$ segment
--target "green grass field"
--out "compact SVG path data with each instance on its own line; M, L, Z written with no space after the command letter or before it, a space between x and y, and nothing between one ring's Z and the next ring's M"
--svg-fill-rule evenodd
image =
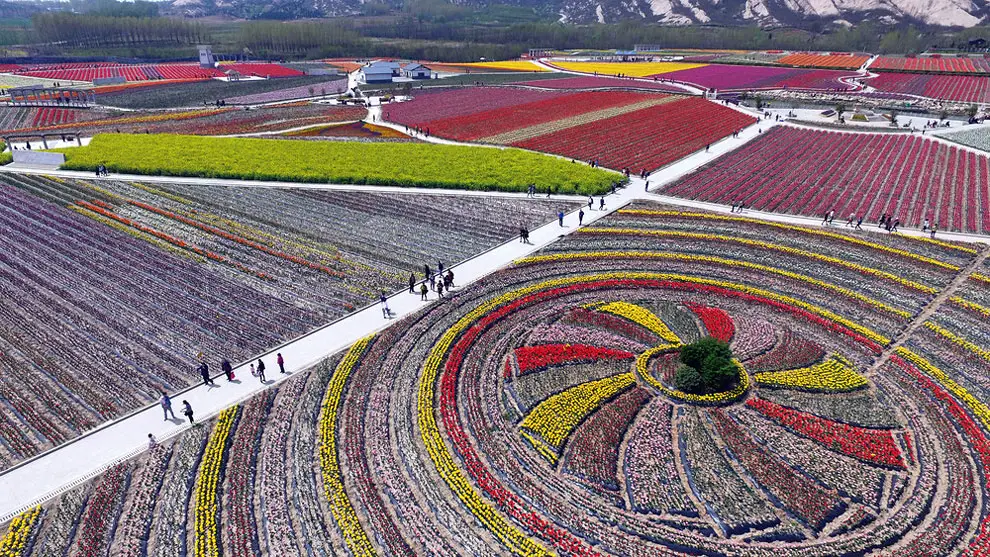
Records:
M224 138L172 135L142 135L111 134L95 136L88 146L58 150L66 155L65 170L92 170L104 163L109 171L119 173L283 181L428 187L477 190L524 191L533 182L542 193L549 187L556 193L596 194L605 192L620 175L554 157L515 149L404 143L322 142L244 138Z

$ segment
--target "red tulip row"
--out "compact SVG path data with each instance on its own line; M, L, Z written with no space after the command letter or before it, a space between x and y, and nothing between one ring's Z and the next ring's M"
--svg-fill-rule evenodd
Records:
M612 107L616 107L657 98L654 94L619 91L607 92L578 92L528 103L429 121L420 126L430 128L430 134L463 141L472 141L527 127L551 122Z
M601 166L616 169L631 168L635 173L645 168L652 171L699 150L755 122L754 118L731 109L696 97L692 97L557 131L512 144L518 147L551 153L583 161L597 160Z
M897 469L907 468L900 449L891 431L862 428L828 420L764 400L751 398L745 404L798 434L818 442L833 450L872 464Z
M731 341L735 333L735 326L731 317L727 312L721 309L693 303L684 304L693 311L702 322L709 336L727 343Z
M919 57L915 56L907 57L895 57L881 56L871 64L870 69L885 70L899 70L915 72L990 73L990 63L984 57L943 57L937 56Z
M990 230L990 212L983 208L990 195L990 158L914 135L851 134L777 127L755 141L665 189L668 194L727 204L739 201L755 209L819 216L834 210L837 222L842 222L849 215L875 223L883 213L890 215L904 226L919 227L926 218L941 229L977 232Z
M611 349L579 344L550 344L546 345L528 346L517 348L515 352L519 368L519 375L521 375L550 366L579 362L590 362L600 360L631 359L636 356L629 351Z

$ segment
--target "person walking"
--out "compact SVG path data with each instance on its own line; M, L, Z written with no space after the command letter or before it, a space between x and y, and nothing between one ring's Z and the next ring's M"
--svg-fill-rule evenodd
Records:
M171 414L172 419L177 419L172 408L171 398L162 390L159 402L163 410L164 417L164 421L168 421L169 417L169 414Z
M159 445L158 441L155 436L151 433L149 433L148 436L148 448L149 450L153 450L155 448Z
M428 301L428 287L427 287L425 282L420 286L421 301Z
M829 214L827 211L823 216L823 220L821 224L823 226L827 226L828 224Z
M424 264L424 280L428 280L432 273L432 271L428 264Z
M208 366L205 362L201 362L198 368L197 368L203 380L205 386L215 386L215 384L210 376Z
M436 291L438 295L438 299L443 300L444 298L443 293L444 287L444 283L441 277L441 281L438 282L436 286Z
M558 218L559 226L562 227L564 226L564 214L563 210L558 210Z
M445 286L448 291L454 286L454 275L452 270L448 270L447 274L444 280Z
M414 288L416 283L416 279L414 273L411 273L409 277L409 293L415 293Z
M262 383L266 382L265 371L265 365L263 361L259 358L257 362L256 373Z
M601 196L599 203L599 210L605 210L605 197L603 196Z
M388 319L391 317L391 312L387 302L387 297L385 291L381 291L380 298L381 307L383 315L383 318Z
M898 232L899 220L900 219L894 219L894 221L890 231L894 233Z
M649 192L649 180L646 180L645 183L644 190L645 192Z
M232 381L235 377L233 371L231 363L224 357L221 361L221 369L225 375L228 382Z
M435 290L435 283L436 277L432 273L429 277L429 286L431 290Z
M848 217L848 219L846 225L848 227L852 227L855 220L855 213L851 212Z
M592 210L593 210L593 201L594 203L593 197L589 195L588 200L588 205L589 211Z
M529 232L527 228L523 226L522 231L522 237L523 243L528 244L530 244L529 237Z
M923 232L927 231L930 227L930 222L928 218L925 218L923 222L923 226L922 230Z
M860 216L856 223L855 228L855 230L862 230L861 226L864 218L863 216Z
M579 226L582 226L583 222L584 213L583 209L579 209L578 218L579 216Z
M884 213L883 215L882 213L878 222L878 228L883 228L886 224L887 219L887 215Z
M194 424L194 415L193 410L191 406L188 401L184 400L182 401L183 409L182 413L188 418L190 424Z
M438 258L438 261L437 274L442 276L444 272L444 266L442 262Z
M287 372L285 371L284 364L284 359L281 353L277 353L277 364L279 367L281 375L282 374L286 374Z
M937 220L932 226L930 230L930 238L935 240L935 236L937 231L938 225Z

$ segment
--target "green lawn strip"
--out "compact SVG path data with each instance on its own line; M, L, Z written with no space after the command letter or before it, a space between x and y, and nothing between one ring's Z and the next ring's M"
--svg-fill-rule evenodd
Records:
M88 146L58 149L67 156L63 169L93 171L102 163L114 173L260 180L469 189L474 190L525 191L532 182L542 194L549 187L556 193L596 194L605 192L621 175L555 157L514 149L409 143L321 142L243 138L227 138L155 134L105 134L95 136Z

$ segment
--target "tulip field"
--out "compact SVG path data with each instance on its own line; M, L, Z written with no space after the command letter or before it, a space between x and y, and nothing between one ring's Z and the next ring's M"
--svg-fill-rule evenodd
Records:
M450 265L513 238L521 225L534 227L552 220L555 211L568 203L483 197L412 196L296 189L236 188L73 180L4 174L0 225L2 292L0 306L0 469L156 399L159 389L174 391L197 381L196 355L239 361L375 301L381 292L404 288L410 272L441 259Z
M892 72L880 72L876 77L864 80L865 84L873 87L880 91L926 97L941 100L965 103L985 103L990 102L990 78L980 74L968 75L947 75Z
M972 269L982 246L799 226L641 202L627 206L372 336L316 366L241 404L9 523L0 541L4 555L518 555L687 555L821 557L837 555L979 555L990 551L990 504L983 491L990 480L990 427L985 376L990 360L986 335L964 325L990 315L990 265ZM686 345L707 336L726 343L740 377L728 389L701 395L680 391L672 380ZM196 195L193 187L169 190L175 198Z
M213 107L176 111L107 111L94 109L73 111L49 108L12 110L37 110L33 119L16 121L8 131L14 132L77 133L84 136L106 133L157 133L199 135L232 135L282 131L310 125L358 121L368 116L365 107L319 105L302 102L279 105L275 107L236 108L232 107L217 108Z
M384 119L421 130L438 137L491 144L508 145L562 156L584 162L595 159L603 167L615 169L654 170L699 150L755 122L753 117L700 98L634 91L568 91L568 87L550 91L506 88L479 87L418 94L413 100L384 109ZM597 78L573 78L579 80L593 80Z
M834 209L837 222L851 214L874 227L882 214L892 215L901 225L920 228L926 218L940 230L990 233L990 212L986 209L990 194L990 157L916 135L854 134L777 126L752 142L662 189L666 194L725 204L740 202L755 209L820 217Z

